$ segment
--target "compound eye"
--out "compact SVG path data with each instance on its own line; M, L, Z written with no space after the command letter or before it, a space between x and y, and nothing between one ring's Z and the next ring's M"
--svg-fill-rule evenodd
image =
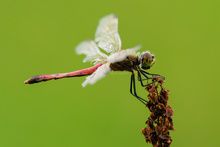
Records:
M152 59L154 59L154 56L152 56Z

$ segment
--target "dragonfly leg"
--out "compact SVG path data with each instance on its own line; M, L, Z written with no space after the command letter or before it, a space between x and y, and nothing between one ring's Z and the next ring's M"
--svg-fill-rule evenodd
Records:
M138 78L143 88L144 87L145 87L156 82L157 81L154 81L150 83L144 84L143 81L145 80L154 79L158 77L149 77L145 74L142 73L141 71L137 70L138 76ZM141 75L145 75L143 76L146 78L144 79L143 80Z
M140 82L142 86L143 87L145 87L149 84L145 85L143 84L143 80L141 76L141 74L139 70L137 70L138 75L138 79ZM147 77L146 79L148 79Z
M137 69L138 74L138 78L143 88L144 87L145 87L156 82L155 80L152 82L147 84L143 84L143 81L146 80L158 78L158 77L161 78L165 79L165 77L161 76L158 74L151 74L145 71L139 69L138 71ZM149 75L153 75L156 77L148 77L147 74ZM145 78L146 79L142 79L142 75L141 77L142 74Z
M130 89L130 93L134 96L145 105L146 105L146 102L149 103L148 101L138 96L137 96L135 82L135 77L133 72L132 71L131 80Z
M143 70L139 69L141 73L145 76L147 73L147 75L158 76L156 77L151 77L151 79L156 78L161 78L165 80L165 77L158 74L152 74Z

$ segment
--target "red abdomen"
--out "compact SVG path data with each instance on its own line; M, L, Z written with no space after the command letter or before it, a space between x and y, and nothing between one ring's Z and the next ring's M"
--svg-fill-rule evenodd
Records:
M47 81L53 79L59 79L63 78L74 77L85 76L90 75L97 70L97 68L104 64L105 63L100 63L94 66L89 68L76 71L67 73L53 74L37 75L33 77L32 77L24 82L26 84L31 84L40 82L45 81Z

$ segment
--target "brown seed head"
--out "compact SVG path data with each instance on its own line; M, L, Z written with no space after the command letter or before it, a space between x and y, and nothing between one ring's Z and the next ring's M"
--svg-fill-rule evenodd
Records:
M145 104L149 109L151 113L146 122L147 126L143 130L142 128L142 133L145 137L146 142L152 143L152 145L156 147L158 146L162 146L169 147L172 141L171 137L169 133L169 130L174 130L172 118L174 112L171 107L167 104L169 99L168 94L169 96L169 90L166 90L163 86L164 81L163 79L155 78L156 82L149 85L148 85L145 89L149 92L148 97L150 103Z

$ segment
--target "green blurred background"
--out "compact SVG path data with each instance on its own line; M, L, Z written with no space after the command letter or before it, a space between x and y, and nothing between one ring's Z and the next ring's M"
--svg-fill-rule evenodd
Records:
M72 78L46 82L27 86L23 82L34 75L67 72L89 67L90 63L82 63L84 56L76 55L74 49L77 44L86 39L93 39L99 19L107 14L114 13L119 17L119 33L121 37L123 49L142 44L141 51L148 50L156 54L156 64L149 72L158 73L166 77L165 87L170 90L170 98L169 103L174 110L174 118L175 131L171 132L172 146L184 147L193 146L219 146L220 127L219 106L220 100L219 93L219 71L220 61L219 57L220 12L220 2L203 0L197 1L186 0L182 1L170 0L137 0L133 1L107 0L80 1L66 0L61 2L49 0L30 1L26 0L0 1L0 64L1 69L0 100L0 147L94 147L151 146L145 143L145 139L141 132L149 115L149 110L129 93L130 73L112 73L94 85L83 88L81 84L85 78ZM148 93L139 85L138 92L141 96L146 97Z

